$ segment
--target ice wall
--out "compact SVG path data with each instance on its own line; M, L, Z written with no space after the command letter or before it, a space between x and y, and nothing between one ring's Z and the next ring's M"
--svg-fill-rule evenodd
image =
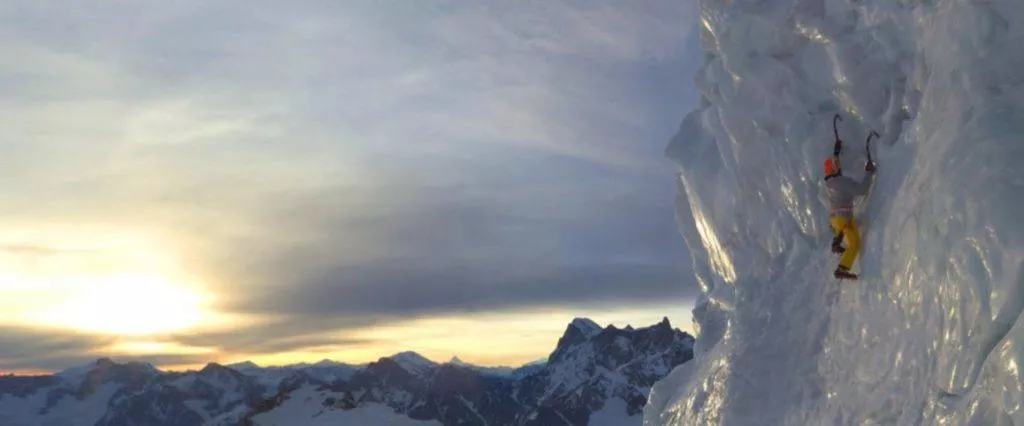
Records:
M695 80L703 95L701 106L688 115L667 151L680 165L677 208L682 235L690 248L703 294L693 312L700 329L695 360L677 369L654 388L644 416L647 425L1024 424L1024 384L1019 369L1024 357L1024 326L1017 325L1024 299L1024 120L1024 2L1005 0L699 0L706 59ZM855 270L861 274L860 282L837 282L830 277L838 259L831 253L821 165L832 149L832 117L841 113L845 174L861 178L864 164L863 141L872 128L883 134L873 151L880 170L868 203L858 206L865 248Z

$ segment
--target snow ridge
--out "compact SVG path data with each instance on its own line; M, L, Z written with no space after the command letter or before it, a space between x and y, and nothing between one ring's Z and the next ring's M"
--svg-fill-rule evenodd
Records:
M521 372L521 369L525 368L530 369L530 364L519 367L497 366L499 367L487 367L470 364L463 361L456 356L454 356L446 363L471 369L487 375L502 377L509 377Z
M397 363L411 373L418 374L425 374L437 366L437 364L415 352L406 351L392 355L389 358Z

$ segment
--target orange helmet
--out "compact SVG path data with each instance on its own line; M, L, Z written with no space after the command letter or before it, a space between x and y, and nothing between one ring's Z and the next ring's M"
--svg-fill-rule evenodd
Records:
M835 157L831 157L826 159L824 163L824 169L826 176L831 176L839 174L840 168L839 161Z

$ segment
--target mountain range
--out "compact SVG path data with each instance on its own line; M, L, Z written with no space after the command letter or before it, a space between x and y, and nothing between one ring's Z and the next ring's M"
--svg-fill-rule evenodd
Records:
M262 367L250 362L226 365L211 363L198 371L168 372L142 362L119 363L107 358L47 376L0 376L0 426L94 425L99 426L291 425L300 426L352 424L365 425L639 425L650 387L675 367L693 358L693 336L671 327L667 319L644 329L601 327L587 318L573 319L547 359L518 367L478 367L454 358L440 364L413 352L403 352L358 366L325 360L314 364Z

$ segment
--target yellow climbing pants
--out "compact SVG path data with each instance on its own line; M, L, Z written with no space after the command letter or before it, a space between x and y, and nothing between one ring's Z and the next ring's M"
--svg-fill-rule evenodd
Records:
M837 236L842 232L846 245L845 250L841 257L839 264L848 269L852 269L853 264L859 254L860 242L860 237L858 228L854 219L842 216L831 216L830 221L833 235Z

